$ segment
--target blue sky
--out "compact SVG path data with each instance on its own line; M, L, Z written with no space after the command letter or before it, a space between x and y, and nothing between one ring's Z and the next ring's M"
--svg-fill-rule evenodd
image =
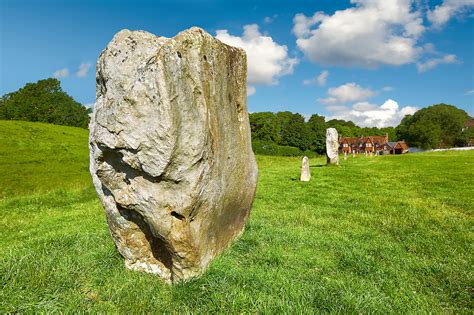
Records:
M243 47L247 52L249 61L248 94L248 111L292 111L307 115L315 113L331 118L350 119L362 126L381 126L396 125L403 116L420 108L442 102L456 105L474 116L474 0L414 1L407 0L229 1L16 1L0 0L0 94L10 93L27 83L54 76L60 78L64 90L84 105L95 101L95 63L100 53L120 29L145 30L155 34L170 37L191 26L198 26L227 43Z

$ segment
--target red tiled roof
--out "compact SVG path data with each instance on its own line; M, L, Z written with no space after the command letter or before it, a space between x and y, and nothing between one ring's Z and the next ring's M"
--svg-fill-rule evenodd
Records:
M376 143L381 144L385 143L389 140L384 136L370 136L366 138L370 139L372 143Z
M365 143L370 142L374 144L383 144L387 142L388 142L388 137L384 136L369 136L367 137L341 137L339 140L340 143L357 144Z
M403 141L398 141L394 148L406 150L408 149L408 145Z

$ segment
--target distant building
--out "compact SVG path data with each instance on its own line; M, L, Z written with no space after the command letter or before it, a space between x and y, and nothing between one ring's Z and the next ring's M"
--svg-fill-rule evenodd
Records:
M384 136L378 136L356 137L343 137L339 138L340 152L345 153L362 153L371 154L375 153L382 154L403 154L408 152L408 145L403 141L393 142L389 142L388 133Z

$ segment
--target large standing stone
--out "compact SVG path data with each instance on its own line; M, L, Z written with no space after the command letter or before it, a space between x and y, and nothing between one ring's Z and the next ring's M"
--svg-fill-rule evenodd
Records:
M339 149L338 135L337 130L334 128L328 128L326 131L326 148L327 160L327 164L332 165L339 165L339 160L338 147Z
M94 184L104 207L111 235L123 257L127 268L157 274L167 282L174 282L201 275L214 257L227 248L231 241L241 234L248 217L255 193L257 178L257 165L251 148L250 131L246 103L246 55L244 51L224 44L199 28L191 28L172 38L161 37L142 31L123 30L117 33L97 61L97 98L90 125L90 168Z
M310 181L311 177L311 175L309 165L309 160L307 156L304 156L302 160L302 168L301 172L300 181L304 181L305 182Z

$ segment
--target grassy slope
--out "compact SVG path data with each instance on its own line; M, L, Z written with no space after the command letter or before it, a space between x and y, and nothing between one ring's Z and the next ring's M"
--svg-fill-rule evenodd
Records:
M0 168L5 174L0 174L0 190L4 197L0 202L0 313L19 311L113 311L128 312L291 311L303 310L374 312L472 312L472 235L474 200L474 152L447 152L349 159L340 167L319 167L324 159L311 159L313 179L308 183L298 182L300 160L295 158L258 157L260 176L257 195L246 232L226 253L213 262L210 269L202 278L172 287L165 286L153 276L125 270L121 258L110 239L101 206L88 182L87 165L87 131L71 128L37 124L0 121ZM22 180L13 180L18 173ZM31 191L40 191L35 194L24 194Z
M34 192L48 191L60 187L85 187L89 185L90 177L88 173L88 149L87 144L88 134L87 130L81 128L60 126L50 124L15 121L0 121L0 197L18 194L30 194Z

